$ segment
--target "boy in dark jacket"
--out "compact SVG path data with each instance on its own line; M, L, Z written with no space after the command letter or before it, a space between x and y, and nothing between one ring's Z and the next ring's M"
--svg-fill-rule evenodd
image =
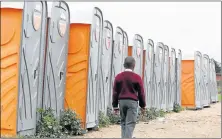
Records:
M137 114L138 102L139 100L139 105L141 108L142 112L144 112L144 108L146 107L145 96L144 91L143 82L140 76L137 74L133 72L135 65L135 59L130 56L125 58L124 65L125 71L118 74L115 78L113 90L113 103L112 103L115 113L117 113L120 109L121 123L121 134L122 138L132 138L133 133L137 120ZM118 103L119 104L119 110L118 108Z

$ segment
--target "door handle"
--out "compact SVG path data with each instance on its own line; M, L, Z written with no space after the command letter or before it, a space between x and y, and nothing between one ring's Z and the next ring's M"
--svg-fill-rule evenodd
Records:
M60 75L60 81L62 79L63 73L61 70Z
M34 79L36 79L37 70L35 68L34 73Z
M97 80L97 72L95 75L95 80Z
M108 81L108 77L106 77L106 84Z

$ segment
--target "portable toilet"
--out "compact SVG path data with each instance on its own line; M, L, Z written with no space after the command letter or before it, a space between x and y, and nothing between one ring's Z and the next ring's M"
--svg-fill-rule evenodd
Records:
M135 67L134 72L141 76L142 79L143 65L143 53L144 45L142 36L138 34L135 34L133 40L132 51L132 55L134 58L136 62L136 63Z
M154 64L154 44L153 40L149 39L148 40L146 46L147 46L145 51L144 66L144 80L143 78L144 84L144 88L146 97L147 107L147 108L151 108L152 106L152 104L153 100L152 100L154 92L153 94L153 80Z
M218 98L217 93L218 95L217 91L217 87L216 76L215 63L214 59L211 58L210 61L211 65L210 63L211 71L211 102L214 103L218 101Z
M152 87L154 87L153 91L154 95L154 98L152 98L154 101L154 108L157 108L159 111L161 108L161 99L159 98L162 98L163 86L162 87L163 83L163 70L164 54L164 44L160 42L158 42L156 47L154 61L154 71L153 80L154 86Z
M217 86L216 73L215 62L216 62L213 58L212 61L214 61L212 67L213 65L213 76L214 84L214 88L215 90L214 89L215 94L216 102L218 102L218 90Z
M110 100L111 96L110 95L110 88L112 88L111 83L111 64L112 58L113 40L113 27L110 21L105 20L103 26L103 37L101 51L101 56L100 60L101 60L99 67L99 68L101 75L99 81L99 92L98 90L99 96L99 110L103 112L106 116L108 104Z
M121 47L122 41L122 31L123 33L123 39L122 52L121 56L122 54L122 62L118 62L118 64L117 67L121 66L121 71L123 71L124 69L123 64L125 59L128 55L128 37L127 32L125 32L122 28L118 27L115 29L117 30L115 36L116 39L112 41L114 42L113 52L114 54L114 50L116 54L114 55L115 54L111 55L116 57L114 58L113 56L111 62L112 64L114 59L115 62L117 62L119 58L120 61L120 57L117 55L121 53L117 53L117 51L116 51L119 46L116 45L120 45ZM114 79L115 77L120 71L116 70L117 73L114 73L114 68L116 68L116 65L117 63L116 63L112 66L111 71L112 73L110 89L109 96L108 101L109 99L108 106L108 107L112 107L112 101L113 85Z
M173 110L174 102L175 102L176 86L176 52L174 48L171 48L169 60L169 65L170 63L169 68L169 96L167 96L168 100L167 98L168 101L167 106L167 110L169 111Z
M163 70L163 83L162 81L163 91L161 93L162 95L160 97L160 104L161 104L160 108L165 111L167 110L167 97L169 94L169 47L166 45L164 45L164 55Z
M61 113L61 112L64 108L64 99L65 91L66 75L67 55L69 39L70 17L70 13L68 4L64 1L60 1L56 2L53 2L49 11L48 33L47 34L47 47L46 54L44 79L43 100L43 109L52 108L54 111L56 116L59 117Z
M214 87L215 91L214 89L215 94L216 102L218 102L218 93L217 84L216 75L215 62L214 64L215 60L213 58L212 61L214 61L212 67L213 65L213 77L214 83Z
M113 88L114 82L116 75L123 71L123 65L122 61L124 52L122 51L126 50L122 48L124 48L124 32L122 28L120 27L116 27L116 29L114 39L113 50L112 55L111 72L112 72L111 76L111 80L110 95L109 94L110 98L109 98L110 100L108 106L111 107L112 107L112 98Z
M76 111L80 116L82 120L83 126L85 128L92 128L98 125L98 111L99 113L98 104L98 99L99 84L98 84L100 72L98 69L99 67L100 49L102 45L103 18L102 11L97 7L90 9L85 9L81 7L75 7L75 3L70 2L69 5L71 7L73 3L73 8L69 10L71 10L71 18L69 44L68 52L67 75L66 86L65 103L65 107Z
M180 49L179 49L176 56L176 92L175 99L175 103L180 105L181 107L181 67L182 53Z
M123 55L122 62L123 64L125 59L128 55L128 46L129 42L128 41L128 37L127 32L123 31L124 32L123 35L124 39L123 37Z
M209 86L210 90L209 88L210 93L209 91L210 95L210 103L213 103L213 99L214 101L216 99L213 94L213 80L212 67L212 61L209 57L209 84L210 88Z
M1 2L1 135L4 136L8 135L11 136L15 136L17 133L17 118L18 92L19 62L19 52L21 41L21 36L23 20L23 2Z
M2 73L1 80L1 98L2 102L1 117L1 135L10 135L14 136L18 133L20 135L34 135L36 128L36 115L39 99L40 94L42 89L43 81L43 75L45 44L46 36L44 35L46 30L47 14L47 6L46 2L41 1L39 2L3 2L1 6L1 41L1 48L2 52L1 57L1 69Z
M198 51L197 51L193 54L191 54L183 55L183 58L181 67L182 71L181 82L182 93L181 91L182 99L182 106L190 108L198 109L202 109L203 105L202 106L202 101L201 83L201 79L202 81L201 74L202 74L201 71L202 65L201 67L202 61L202 54Z
M202 70L202 78L204 78L200 81L202 81L203 94L202 97L203 95L203 100L202 102L204 107L210 106L210 81L209 83L210 79L210 63L209 59L210 60L208 55L206 54L204 54L203 57L203 62L201 70Z

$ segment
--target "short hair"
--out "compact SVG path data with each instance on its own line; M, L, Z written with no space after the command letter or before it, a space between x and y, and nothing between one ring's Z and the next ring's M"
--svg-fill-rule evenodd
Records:
M135 64L135 59L131 56L127 56L124 61L124 67L127 68L134 68Z

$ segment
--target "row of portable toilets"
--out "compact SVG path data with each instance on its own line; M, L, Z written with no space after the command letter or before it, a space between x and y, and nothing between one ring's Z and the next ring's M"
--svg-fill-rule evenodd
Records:
M63 1L53 2L51 9L47 8L47 2L39 1L41 2L24 2L21 6L13 4L12 2L4 2L1 6L1 135L17 135L35 134L36 124L38 119L37 108L51 108L55 110L56 115L58 118L62 109L67 108L75 110L80 116L82 120L84 128L92 128L98 125L98 112L102 111L106 114L107 107L111 107L112 95L112 87L115 76L120 72L124 70L123 65L124 58L127 56L133 56L136 61L135 72L143 77L148 108L154 107L165 111L169 110L173 110L174 103L187 107L196 108L202 108L205 106L209 106L211 102L217 102L217 89L215 67L213 59L210 59L208 55L203 55L199 52L195 52L189 57L182 57L182 52L169 47L162 43L157 43L155 47L153 40L144 41L142 36L138 34L134 36L132 45L130 43L127 34L121 27L117 27L114 34L113 28L111 22L103 19L102 11L98 8L92 9L90 22L85 22L77 21L73 15L70 15L70 10L68 4Z

